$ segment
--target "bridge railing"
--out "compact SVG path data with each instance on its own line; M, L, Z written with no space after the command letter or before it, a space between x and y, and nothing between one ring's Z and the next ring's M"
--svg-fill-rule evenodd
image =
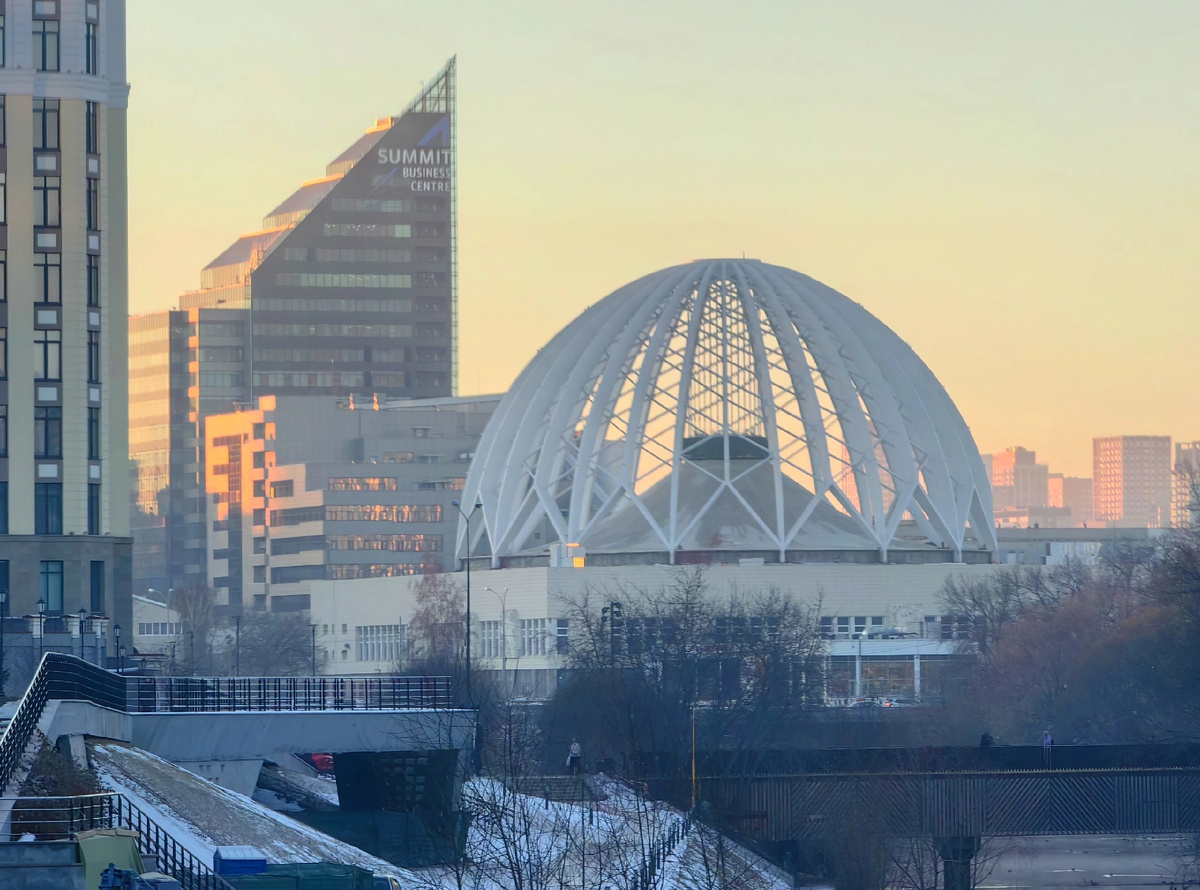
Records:
M143 857L153 857L159 870L177 879L185 890L233 890L230 884L213 872L209 865L195 855L123 795L117 792L65 797L30 797L0 798L0 803L11 806L11 837L0 837L0 842L8 842L29 834L42 841L74 839L80 832L99 829L124 828L138 832L138 848Z
M450 677L384 677L274 677L210 678L132 677L127 679L127 699L124 709L130 713L163 712L364 710L426 709L454 707Z

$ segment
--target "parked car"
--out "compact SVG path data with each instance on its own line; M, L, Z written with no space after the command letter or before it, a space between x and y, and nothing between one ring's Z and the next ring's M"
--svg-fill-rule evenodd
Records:
M878 707L878 703L873 700L867 700L865 699L856 701L847 706L850 709L857 709L874 708Z
M396 877L377 873L373 875L372 890L403 890L402 886Z
M914 699L903 697L894 697L886 700L882 706L890 708L901 708L920 707L920 702Z
M323 773L332 772L334 768L333 755L328 753L312 753L311 758L314 767L318 772Z

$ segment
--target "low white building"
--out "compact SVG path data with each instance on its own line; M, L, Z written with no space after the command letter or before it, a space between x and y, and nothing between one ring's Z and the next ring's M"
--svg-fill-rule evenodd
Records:
M560 669L565 668L571 639L580 632L572 621L585 601L594 613L613 602L633 603L641 593L652 594L677 582L681 573L697 569L662 565L567 568L544 567L473 571L471 577L472 666L475 670L504 671L504 684L518 696L540 698L552 693ZM910 660L917 650L900 652L910 640L939 643L959 634L955 617L943 615L939 596L947 577L984 575L1003 566L938 563L919 565L724 565L703 567L703 578L714 598L774 591L790 593L798 600L820 606L821 630L833 647L883 628L894 628L908 635L907 640L865 640L866 655L900 655ZM337 675L386 673L402 669L407 651L420 577L311 582L311 620L316 626L317 646L327 652L326 672ZM466 573L448 575L465 593ZM860 685L839 695L876 694ZM887 653L872 651L887 642Z

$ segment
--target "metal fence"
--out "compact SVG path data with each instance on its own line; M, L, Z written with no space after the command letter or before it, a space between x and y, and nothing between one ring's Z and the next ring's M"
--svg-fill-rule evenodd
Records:
M115 792L82 796L38 798L34 797L1 798L0 804L12 806L11 839L16 840L29 833L41 841L74 839L80 832L99 829L124 828L138 832L138 849L144 858L152 858L159 870L177 879L185 890L234 890L229 883L215 874L209 865L195 856L123 795ZM11 838L0 838L1 843Z
M454 705L449 677L383 677L366 678L312 677L256 678L204 678L128 677L126 711L133 713L158 712L377 710L446 708Z

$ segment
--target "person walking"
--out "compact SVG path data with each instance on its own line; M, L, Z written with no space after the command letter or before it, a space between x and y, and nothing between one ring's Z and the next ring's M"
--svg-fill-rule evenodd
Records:
M1043 758L1044 764L1048 769L1052 764L1052 750L1054 743L1050 731L1046 730L1043 736Z
M582 775L582 748L578 738L573 738L569 748L567 763L568 771L570 775Z
M990 733L985 730L981 736L980 747L992 747L994 744L994 740Z

